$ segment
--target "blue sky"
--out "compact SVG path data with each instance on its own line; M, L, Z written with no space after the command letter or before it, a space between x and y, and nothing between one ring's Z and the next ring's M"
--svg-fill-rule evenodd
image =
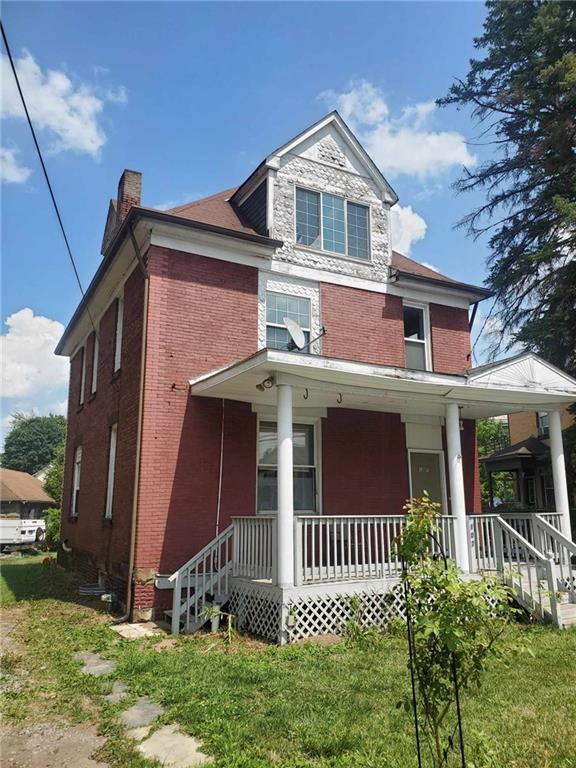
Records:
M480 151L464 142L475 135L469 113L433 108L432 101L445 93L454 77L466 75L474 36L480 34L485 11L482 3L152 3L4 3L3 19L14 55L19 61L41 143L82 280L87 285L101 258L99 252L109 198L114 196L120 172L127 167L143 172L143 204L152 206L173 205L235 185L248 175L266 154L334 107L339 107L400 196L397 235L412 257L466 282L484 281L486 248L452 226L475 202L471 196L456 198L450 186L464 162L479 162ZM74 311L79 295L28 131L13 94L7 93L3 102L2 141L5 180L2 186L3 248L2 315L5 353L3 419L14 409L62 410L66 395L66 363L52 360L53 341Z

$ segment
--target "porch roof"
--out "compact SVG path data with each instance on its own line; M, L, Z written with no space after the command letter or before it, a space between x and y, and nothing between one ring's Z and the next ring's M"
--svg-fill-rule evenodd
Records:
M474 419L520 411L549 411L565 408L576 400L576 381L531 352L460 374L445 374L364 363L341 359L279 350L265 349L243 360L190 381L191 394L195 396L214 397L246 402L265 408L276 404L276 384L288 384L294 387L294 407L298 409L338 408L350 408L425 416L444 417L446 403L457 402L462 408L462 417Z

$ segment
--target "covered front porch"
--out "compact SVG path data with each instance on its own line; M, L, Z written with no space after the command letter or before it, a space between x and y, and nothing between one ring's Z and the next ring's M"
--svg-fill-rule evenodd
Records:
M394 368L291 352L263 350L250 358L191 382L191 396L243 401L275 427L277 502L274 513L234 518L232 524L171 578L180 597L174 602L173 629L184 615L189 632L197 623L202 596L211 595L217 604L228 599L237 615L250 614L246 623L262 633L262 615L275 614L266 623L279 626L280 637L290 637L290 625L301 603L323 605L321 627L332 626L324 619L347 595L368 594L374 616L389 611L400 570L394 543L404 523L401 505L384 515L354 515L355 509L335 514L325 505L311 515L295 509L294 425L332 408L400 415L407 432L424 435L419 452L442 454L436 465L412 464L409 450L404 458L411 474L411 495L420 495L429 480L442 507L438 548L457 563L465 575L490 567L503 571L505 562L522 551L524 564L538 562L539 573L552 566L543 562L549 556L536 547L553 540L555 549L570 546L569 509L559 412L576 399L576 382L531 354L457 375ZM527 410L548 412L556 509L542 518L470 515L466 502L462 432L465 421ZM427 426L442 431L441 451L426 449ZM391 468L400 446L390 444ZM571 562L572 553L566 549L561 560ZM501 537L509 536L508 545L501 546ZM340 468L344 480L349 468ZM563 538L558 542L551 530Z

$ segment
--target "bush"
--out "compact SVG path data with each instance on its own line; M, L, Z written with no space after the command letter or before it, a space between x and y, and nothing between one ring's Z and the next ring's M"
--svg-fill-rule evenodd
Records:
M60 532L61 510L57 508L48 508L46 511L46 540L50 547L57 548L60 542Z

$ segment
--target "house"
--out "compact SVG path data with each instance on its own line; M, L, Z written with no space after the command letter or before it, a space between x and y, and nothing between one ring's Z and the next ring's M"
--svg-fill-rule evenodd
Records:
M443 546L465 571L471 570L469 515L481 512L474 419L534 408L549 412L552 435L559 429L559 411L576 398L576 381L532 355L471 370L470 325L476 307L489 291L440 274L391 250L390 211L398 196L339 115L334 111L268 155L240 186L164 212L141 207L141 173L125 170L108 212L102 247L103 261L56 349L71 360L62 531L67 545L60 562L116 590L135 620L159 616L172 604L173 631L191 630L203 622L199 614L206 601L227 602L243 628L282 642L322 631L336 631L350 594L372 594L375 621L391 608L383 598L399 569L391 542L402 524L405 500L426 490L443 506ZM566 477L558 466L555 478L558 526L567 514Z
M482 458L488 477L490 486L493 473L508 472L513 480L515 506L522 508L543 509L550 509L554 507L554 486L551 462L549 421L547 413L542 411L512 413L508 415L508 427L510 444ZM560 412L560 421L563 437L567 476L571 481L569 485L569 499L571 507L576 507L576 490L573 479L574 470L570 465L570 452L567 448L567 431L574 428L575 423L574 416L566 409ZM490 507L495 507L492 492Z
M21 519L38 519L46 509L54 505L54 501L44 489L41 481L28 473L0 467L0 514L4 517L9 517Z

